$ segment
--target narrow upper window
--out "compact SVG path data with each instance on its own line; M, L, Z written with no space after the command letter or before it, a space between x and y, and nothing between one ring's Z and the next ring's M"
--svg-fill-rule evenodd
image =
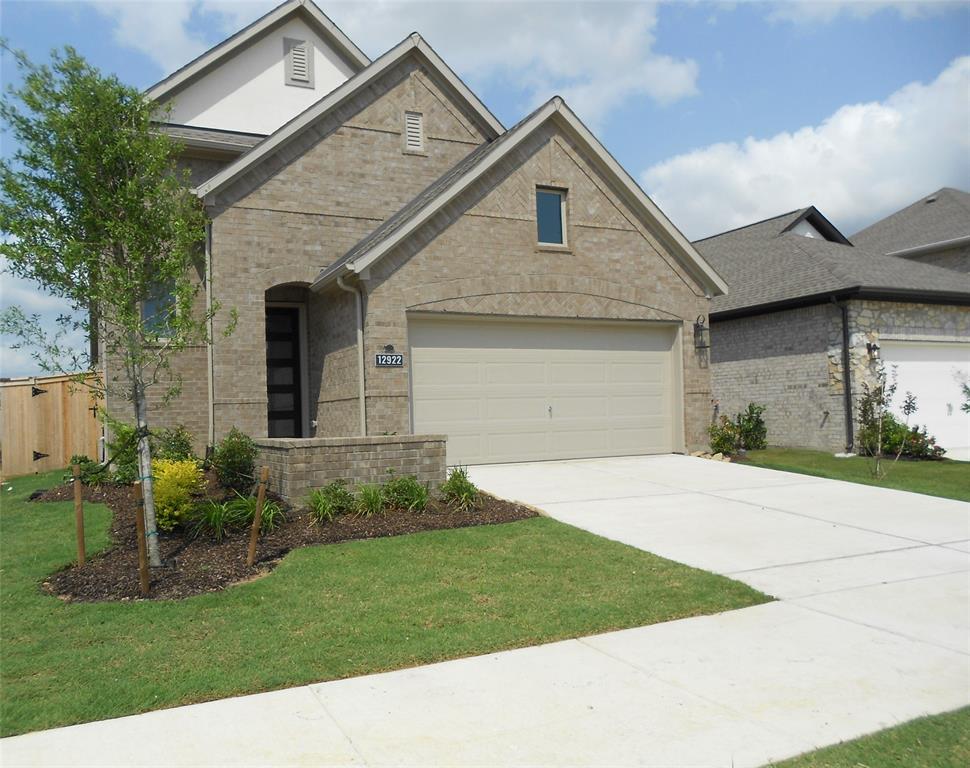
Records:
M169 283L162 283L152 286L149 295L142 304L141 311L144 328L147 333L164 336L169 332L176 310L176 299L174 293L174 286Z
M536 209L538 242L542 244L565 245L565 205L566 191L543 188L536 188Z
M405 112L405 150L412 152L422 152L424 148L423 114L415 112Z
M284 38L285 80L286 84L300 87L313 88L313 47L308 41L288 38Z

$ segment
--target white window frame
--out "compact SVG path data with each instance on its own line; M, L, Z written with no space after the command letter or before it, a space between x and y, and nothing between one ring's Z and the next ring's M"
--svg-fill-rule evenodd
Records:
M568 189L561 187L542 185L537 185L535 199L536 225L536 231L537 245L543 248L563 249L568 247L567 226L567 203ZM539 217L538 202L538 192L554 193L560 196L561 218L561 243L551 242L546 242L538 239L539 235L539 230L538 221Z

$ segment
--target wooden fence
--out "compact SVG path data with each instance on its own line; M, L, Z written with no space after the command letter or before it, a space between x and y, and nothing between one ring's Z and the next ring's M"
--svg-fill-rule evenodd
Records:
M12 380L0 382L0 470L4 478L66 467L72 455L83 454L95 459L99 458L99 439L103 432L97 413L97 404L89 389L73 382L66 375Z

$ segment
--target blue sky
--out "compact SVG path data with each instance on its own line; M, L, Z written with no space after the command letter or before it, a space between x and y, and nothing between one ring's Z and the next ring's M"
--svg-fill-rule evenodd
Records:
M319 2L320 7L373 58L414 30L419 30L508 126L553 94L559 92L687 235L696 238L813 203L848 235L942 185L970 188L970 4L919 2L648 3L462 2ZM0 5L0 32L12 45L43 61L51 48L70 44L97 66L143 88L274 6L274 2L222 2L211 0L24 2L5 0ZM2 302L47 314L53 307L35 289L4 275ZM35 373L28 358L5 348L0 367L2 376ZM1 76L5 85L15 73L5 57ZM3 154L12 149L4 136Z

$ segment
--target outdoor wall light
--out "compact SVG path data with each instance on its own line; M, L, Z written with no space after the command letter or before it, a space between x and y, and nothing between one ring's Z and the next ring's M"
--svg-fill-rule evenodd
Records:
M880 347L877 343L873 342L867 342L866 346L870 359L874 360L878 360L880 355Z
M395 349L393 344L388 344L383 347L384 354L385 353L392 353L396 350Z
M703 315L699 315L694 324L694 343L695 349L707 349L711 347L710 338L710 330L705 324L705 319Z

